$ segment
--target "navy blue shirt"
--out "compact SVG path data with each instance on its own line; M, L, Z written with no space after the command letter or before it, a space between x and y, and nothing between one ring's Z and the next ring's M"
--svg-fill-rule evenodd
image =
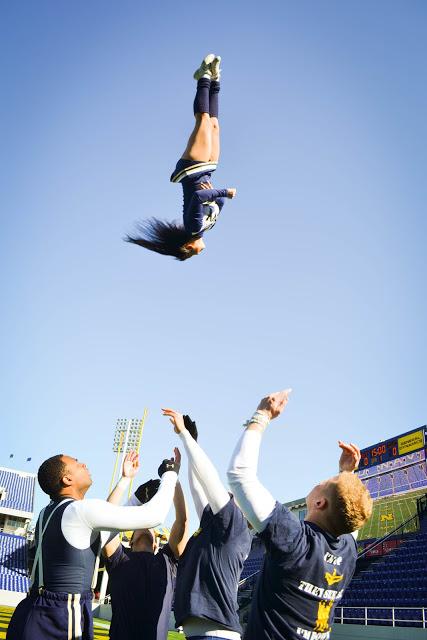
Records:
M210 182L212 173L215 169L216 163L211 164L207 163L194 163L196 161L180 159L177 164L176 168L171 177L171 181L176 181L177 177L183 188L183 223L186 231L193 236L200 236L215 225L218 216L224 204L224 200L227 196L227 189L201 189L199 184ZM204 168L200 171L191 174L191 169L199 164L210 166L210 169ZM186 169L190 169L190 175L185 175L182 178L182 171Z
M61 524L63 513L71 502L64 498L50 502L44 512L42 525L45 525L51 513L63 499L65 501L55 511L47 527L42 540L43 586L48 590L53 592L84 593L90 591L96 558L100 542L100 534L94 532L89 547L82 549L74 547L67 541L62 532ZM34 580L34 586L38 588L40 561L36 569ZM37 547L39 532L39 520L36 527L35 542Z
M170 548L167 544L155 555L149 552L132 552L120 545L114 554L109 558L105 560L109 576L109 588L112 604L112 618L110 630L110 640L135 640L135 638L144 638L144 640L166 640L167 636L172 603L177 562Z
M300 521L283 505L277 503L266 527L260 535L266 545L266 554L263 567L256 587L244 640L329 640L335 604L340 600L354 573L357 556L356 542L351 534L346 534L336 538L313 523Z
M209 505L205 508L200 523L200 527L191 537L179 562L174 606L176 626L180 626L189 617L196 617L213 621L232 631L241 632L237 610L237 588L244 561L249 553L251 544L251 538L246 520L232 498L215 516Z

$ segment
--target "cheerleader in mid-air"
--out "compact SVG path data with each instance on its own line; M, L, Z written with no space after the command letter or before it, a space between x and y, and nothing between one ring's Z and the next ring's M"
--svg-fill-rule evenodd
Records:
M220 85L220 57L209 53L194 74L198 86L194 102L195 126L188 141L187 146L170 179L174 183L181 182L183 189L184 200L183 213L183 224L177 221L170 222L153 218L138 223L139 235L127 236L126 240L156 252L174 257L182 261L200 253L205 247L203 233L213 227L223 206L225 198L233 198L236 194L236 188L214 189L211 183L211 174L217 167L220 150L220 134L218 118L218 109Z

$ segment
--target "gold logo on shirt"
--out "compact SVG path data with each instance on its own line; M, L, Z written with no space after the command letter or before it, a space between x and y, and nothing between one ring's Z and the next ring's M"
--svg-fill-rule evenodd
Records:
M192 537L196 537L202 532L202 528L201 527L194 532Z
M333 601L321 601L319 604L317 617L316 624L314 631L319 632L326 632L330 630L329 618L333 604Z
M326 572L325 575L326 580L329 586L340 582L344 577L345 576L337 574L336 568L335 568L333 573Z

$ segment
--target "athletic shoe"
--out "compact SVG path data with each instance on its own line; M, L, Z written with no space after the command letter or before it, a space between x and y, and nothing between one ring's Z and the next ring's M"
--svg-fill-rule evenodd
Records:
M194 72L193 76L195 80L199 80L203 77L210 79L212 79L212 73L210 65L214 61L215 57L214 54L208 54L203 60L199 68Z
M221 71L220 66L221 60L221 56L215 56L213 60L210 64L210 68L212 76L212 80L218 81L219 82L220 81Z

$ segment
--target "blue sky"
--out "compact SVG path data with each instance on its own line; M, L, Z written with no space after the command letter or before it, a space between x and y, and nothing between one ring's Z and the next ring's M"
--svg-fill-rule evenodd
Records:
M189 413L199 422L200 440L223 476L242 424L267 392L292 385L294 393L285 415L268 429L261 454L260 477L279 500L295 499L336 470L339 437L366 446L426 423L426 276L425 237L427 97L424 68L427 51L427 8L424 2L223 2L150 5L135 1L62 3L43 1L2 4L0 58L3 98L0 104L1 170L2 397L1 402L2 442L0 464L7 465L13 451L15 466L35 471L42 460L60 451L87 461L95 481L88 497L102 497L107 491L114 460L111 448L116 418L137 416L149 407L142 451L142 479L154 474L160 460L173 449L177 440L159 408L166 405ZM182 264L121 242L139 217L180 217L182 199L179 187L167 181L192 126L193 70L210 50L223 56L221 107L222 157L214 182L218 187L238 187L238 197L226 205L217 226L206 235L207 250L200 256ZM45 502L40 492L36 507Z

